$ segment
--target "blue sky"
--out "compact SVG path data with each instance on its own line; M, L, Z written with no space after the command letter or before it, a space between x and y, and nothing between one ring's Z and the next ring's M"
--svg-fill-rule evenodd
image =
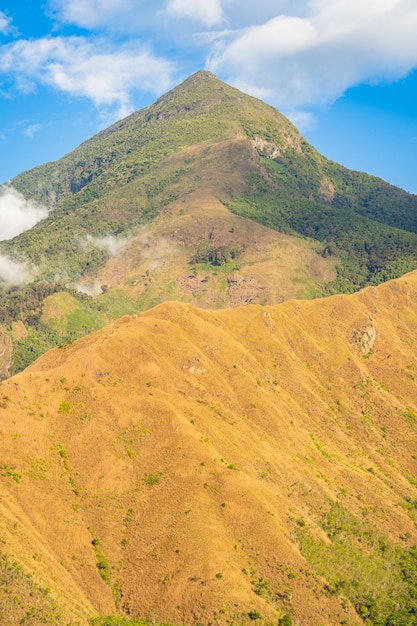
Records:
M44 0L0 0L0 182L4 182L26 169L59 158L112 122L155 101L157 97L199 69L207 68L223 80L270 103L292 119L306 138L327 157L351 168L372 173L413 193L417 193L417 2L412 0L232 0Z

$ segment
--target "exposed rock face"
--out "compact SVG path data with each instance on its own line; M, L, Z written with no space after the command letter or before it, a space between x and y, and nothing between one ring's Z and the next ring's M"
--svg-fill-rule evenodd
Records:
M283 149L281 149L274 143L266 140L260 137L251 140L252 146L262 154L272 159L280 157L287 148L292 148L295 152L300 153L302 150L301 143L301 139L299 135L282 132L281 137L283 144Z
M269 158L273 159L278 157L283 153L277 147L274 143L269 142L259 137L258 137L251 141L251 144L260 152L264 154Z
M377 333L376 328L372 320L370 320L359 327L357 327L353 330L352 335L350 341L358 346L362 354L366 354L370 353L375 343L377 337Z

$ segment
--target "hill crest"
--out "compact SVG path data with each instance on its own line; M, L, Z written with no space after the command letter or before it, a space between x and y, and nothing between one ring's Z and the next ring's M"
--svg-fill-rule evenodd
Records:
M49 217L12 240L1 244L0 252L20 264L26 260L36 277L32 284L18 288L0 285L0 339L6 348L0 366L5 375L22 369L49 347L75 339L124 314L143 311L165 300L181 300L206 308L236 307L246 303L273 304L292 298L311 298L339 292L351 292L401 275L417 267L417 198L365 174L350 171L323 158L303 139L291 122L270 106L231 87L204 71L197 73L151 105L106 129L60 160L21 174L12 183L25 197L50 206Z
M255 305L229 310L208 311L184 303L166 302L142 314L126 317L71 345L49 352L22 373L0 385L2 475L0 485L11 524L2 520L3 552L10 557L14 544L13 519L18 525L21 548L15 553L70 619L83 623L95 613L121 613L148 618L155 612L159 621L208 624L219 618L226 623L251 623L255 614L259 624L275 623L286 615L303 624L378 623L412 607L412 591L401 564L416 567L411 555L416 538L414 505L417 495L414 481L416 433L415 374L417 367L415 340L417 274L351 295L337 295L323 300L287 302L269 307ZM28 529L36 538L36 563ZM70 599L66 591L75 585L77 592ZM366 619L365 607L374 617Z

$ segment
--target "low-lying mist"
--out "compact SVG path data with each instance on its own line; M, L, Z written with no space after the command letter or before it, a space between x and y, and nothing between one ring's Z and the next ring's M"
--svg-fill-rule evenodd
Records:
M8 240L30 229L40 221L46 218L49 212L46 207L38 205L31 201L26 199L13 187L9 183L0 187L0 241Z
M95 247L100 248L105 250L112 256L117 256L123 249L128 243L128 239L124 238L119 239L113 236L95 237L88 235L82 240L81 245L84 248L90 248Z
M9 285L15 285L33 281L34 273L28 269L27 263L23 262L22 263L14 261L6 255L0 255L0 279L7 283Z
M9 184L0 186L0 241L4 241L9 240L26 231L29 230L39 222L47 217L49 212L47 208L24 198L14 187ZM33 280L33 271L28 269L27 263L14 260L6 255L0 255L0 279L10 285L25 283Z

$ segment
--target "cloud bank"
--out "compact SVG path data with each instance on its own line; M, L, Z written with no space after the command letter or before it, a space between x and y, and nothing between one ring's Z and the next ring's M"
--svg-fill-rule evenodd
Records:
M258 96L286 112L329 106L349 88L364 82L396 81L417 66L417 3L413 0L293 0L179 0L81 0L48 0L46 12L56 25L48 37L28 40L18 38L0 47L0 75L23 92L31 92L41 85L70 96L88 98L109 121L122 117L135 109L135 96L141 93L161 94L189 72L185 69L196 59L224 80L243 90ZM88 38L82 35L58 36L66 27L92 30ZM0 32L10 31L11 27L8 17L0 11Z
M37 223L48 216L48 209L25 199L19 192L10 185L4 185L0 187L0 241L8 240L30 229Z
M7 256L0 254L0 279L11 285L16 284L20 284L32 281L33 279L33 275L26 263L19 263L14 261Z
M30 201L28 201L15 189L10 185L4 185L0 187L0 241L4 241L10 239L31 228L37 223L48 216L48 210L44 207L37 205ZM33 280L33 271L29 269L27 263L23 262L17 262L5 255L0 255L0 279L9 284L21 284Z
M49 0L49 13L59 22L74 25L84 29L100 30L101 29L122 32L138 32L144 24L148 24L154 14L154 10L148 0ZM156 0L154 6L161 4Z
M220 0L168 0L166 8L167 13L179 18L185 18L209 28L216 26L222 23L224 16Z
M171 85L171 62L154 56L141 44L130 42L115 46L102 39L90 39L75 36L67 38L58 37L27 41L21 40L4 46L0 60L0 73L13 75L20 90L27 93L34 92L38 83L72 96L88 98L98 108L108 113L112 108L114 120L129 115L134 109L130 95L139 85L144 92L159 93Z
M282 13L272 17L262 24L252 25L220 35L212 47L207 64L208 69L220 74L237 86L268 100L283 110L329 105L342 95L347 89L362 82L393 81L407 74L417 65L417 4L409 0L367 0L366 4L360 0L305 0L297 3L297 14Z

